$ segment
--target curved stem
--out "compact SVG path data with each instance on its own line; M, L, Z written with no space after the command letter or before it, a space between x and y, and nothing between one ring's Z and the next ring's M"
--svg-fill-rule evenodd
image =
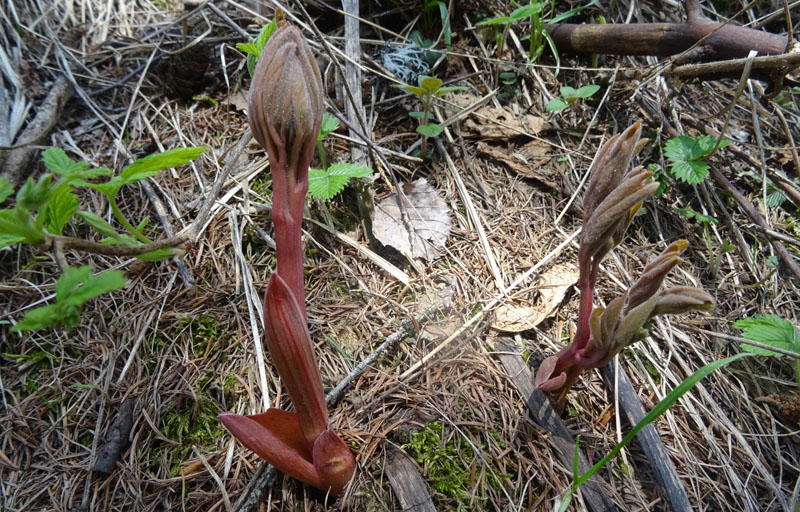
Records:
M115 217L122 226L127 230L136 238L143 243L148 244L152 242L149 238L146 237L131 224L125 218L119 209L114 196L108 196L109 204Z

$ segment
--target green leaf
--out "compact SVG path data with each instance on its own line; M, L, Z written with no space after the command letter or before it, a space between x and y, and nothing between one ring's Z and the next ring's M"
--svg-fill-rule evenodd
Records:
M707 216L689 209L681 208L677 208L676 211L680 214L688 219L692 219L693 218L702 223L711 224L718 224L719 220L711 216Z
M425 97L426 93L426 90L420 87L410 85L402 84L396 84L392 86L398 88L408 91L412 93L421 99Z
M3 237L3 246L23 241L29 243L37 245L44 242L44 234L41 229L37 229L29 212L23 208L16 207L13 209L0 210L0 237Z
M145 261L161 261L161 260L177 256L180 257L184 255L185 251L181 249L177 248L165 248L149 252L136 256L137 259ZM141 245L138 243L134 245Z
M330 199L340 192L351 178L364 176L373 173L371 169L352 163L340 163L329 166L327 172L319 169L309 169L309 194L313 197L320 199Z
M423 112L413 111L415 112L409 112L409 116L413 118L421 120L425 117L425 113ZM427 112L427 121L433 120L435 115L431 112Z
M10 183L6 178L0 178L0 204L2 204L9 196L13 194L13 188Z
M784 350L800 353L800 335L792 323L775 315L755 315L755 316L738 320L732 325L736 328L744 330L742 336L747 339L769 345ZM745 344L741 347L747 351L762 355L781 357L779 353Z
M693 184L700 183L707 177L709 170L709 166L707 162L700 160L691 160L686 162L677 162L672 165L671 170L673 177L687 183Z
M19 236L18 235L4 234L0 233L0 248L16 244L17 243L25 241L25 237Z
M125 286L125 278L122 272L115 270L108 270L93 277L90 266L83 266L78 268L68 267L56 283L56 303L36 308L27 312L22 321L12 328L12 332L39 329L60 324L64 324L68 330L75 326L80 320L80 310L88 300L108 292Z
M481 21L475 25L479 27L501 24L507 24L512 21L507 15L502 17L498 17L487 20Z
M425 125L421 125L416 128L417 133L427 137L435 137L442 133L443 129L439 124L434 123L430 123Z
M101 217L91 212L85 211L78 211L76 214L93 227L99 233L116 241L121 241L122 235L115 230L110 224Z
M179 166L189 163L199 157L209 146L203 146L201 147L177 148L160 153L149 155L138 160L122 169L120 176L124 184L130 184L155 175L163 169Z
M588 98L592 96L599 91L600 87L601 86L592 84L590 85L584 86L575 91L575 97L580 98Z
M460 86L448 86L446 87L440 87L435 93L435 97L440 97L447 93L455 91L459 91L468 90L468 87Z
M560 97L555 97L550 100L546 106L546 111L551 112L562 110L567 108L570 106Z
M59 186L48 204L46 227L47 231L52 234L61 235L64 227L70 220L77 210L79 205L77 197L70 186Z
M687 136L680 136L669 140L665 143L664 150L664 155L672 162L683 162L699 158L703 155L703 151L694 138Z
M699 146L700 154L695 158L701 158L709 154L713 149L717 142L717 137L709 135L705 135L697 138L696 141L698 148ZM719 146L720 149L725 147L729 145L730 141L726 139L722 139Z
M541 2L539 3L531 4L522 6L518 8L509 15L509 18L511 22L522 20L532 16L541 14L541 10L549 4L546 2Z
M85 162L78 162L71 159L61 148L55 147L50 147L42 153L42 161L49 170L57 174L64 175L68 175L85 170L89 165Z
M560 88L560 91L561 95L564 99L568 99L576 97L576 93L575 89L569 86L564 86Z
M29 178L23 186L18 190L16 195L17 205L27 210L34 210L39 208L46 204L49 200L53 189L51 185L52 178L52 174L47 174L39 179L35 184L32 178Z
M241 43L237 44L237 48L247 53L247 66L249 74L252 77L259 58L272 33L277 29L277 17L263 27L254 41L249 43Z
M339 126L339 119L331 115L327 113L323 113L323 117L318 137L318 141L322 139L331 133L337 130Z
M418 78L420 87L428 94L431 95L436 93L440 89L442 85L442 81L438 78L421 75Z

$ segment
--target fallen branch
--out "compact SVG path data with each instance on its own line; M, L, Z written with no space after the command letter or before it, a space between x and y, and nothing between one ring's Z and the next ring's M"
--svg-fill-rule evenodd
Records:
M734 59L744 59L754 49L761 57L782 54L789 49L788 37L729 23L714 22L703 15L698 0L685 0L684 5L688 20L684 23L606 24L557 24L550 26L548 30L559 52L588 55L601 54L668 57L680 55L677 61L684 63L693 62L707 63ZM690 77L703 77L738 76L741 72L743 62L730 63L716 63L712 66L682 66L671 71L675 76ZM754 63L755 77L763 79L771 76L763 70L778 70L797 66L796 57L792 55L773 60L757 60L758 66Z

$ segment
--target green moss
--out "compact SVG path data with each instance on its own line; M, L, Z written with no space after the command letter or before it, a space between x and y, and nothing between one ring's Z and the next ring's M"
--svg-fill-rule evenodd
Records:
M219 411L210 399L198 395L197 400L181 411L174 410L167 413L158 429L170 440L179 443L177 446L157 440L152 453L153 462L157 464L164 457L171 477L177 476L184 461L192 458L192 446L196 446L199 451L211 450L215 449L217 441L225 435L217 418Z

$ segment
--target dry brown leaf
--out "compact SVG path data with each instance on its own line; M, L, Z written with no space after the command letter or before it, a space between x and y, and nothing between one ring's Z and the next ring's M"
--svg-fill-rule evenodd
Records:
M479 137L483 139L504 139L526 135L537 135L544 129L546 123L543 118L528 113L516 114L509 108L483 107L476 110L464 123L464 131L466 136Z
M440 256L450 232L450 220L446 203L423 177L415 182L402 184L402 195L403 210L399 207L397 195L392 193L376 204L372 217L373 234L380 242L414 258L423 258L429 261Z
M551 164L551 159L548 155L552 148L542 141L534 140L526 144L510 151L503 148L482 142L478 142L477 147L479 152L503 163L520 176L524 178L537 180L548 187L558 190L558 184L556 180L558 173L557 167Z
M247 112L247 97L245 93L241 90L236 92L228 95L229 96L222 101L222 105L229 105L235 109L243 112Z
M552 315L558 306L562 302L567 291L578 280L578 272L569 265L563 264L554 266L547 272L541 275L537 283L539 291L539 297L535 304L530 306L504 305L496 310L495 319L492 327L497 330L507 332L520 332L530 329Z

